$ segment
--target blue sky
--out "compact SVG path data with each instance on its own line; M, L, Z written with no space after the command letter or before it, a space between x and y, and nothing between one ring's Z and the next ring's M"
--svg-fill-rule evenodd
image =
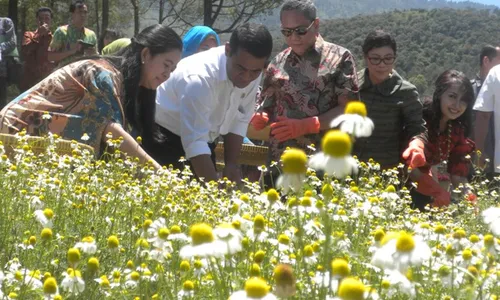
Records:
M471 1L476 2L484 4L488 4L493 5L500 6L500 0L473 0ZM466 0L455 0L453 1L458 2L464 1Z

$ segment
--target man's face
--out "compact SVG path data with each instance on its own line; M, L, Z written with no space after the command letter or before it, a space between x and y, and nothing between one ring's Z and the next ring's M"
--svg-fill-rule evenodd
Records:
M317 19L312 21L308 19L301 13L298 11L292 10L290 11L284 11L281 16L281 30L287 44L297 55L302 56L309 49L314 46L317 36L319 25L319 20Z
M38 25L41 26L45 24L47 24L50 28L52 21L52 20L50 12L45 11L43 12L38 13L37 22L38 20Z
M497 52L497 55L493 58L491 60L487 57L484 58L483 65L482 67L484 71L484 74L488 74L489 71L495 66L500 64L500 47L498 47L496 48Z
M72 19L74 24L78 26L83 26L86 24L88 16L88 10L86 5L82 5L75 8L75 10L72 14Z
M257 79L263 70L266 66L267 58L257 58L244 49L241 48L231 55L230 54L231 50L229 44L226 44L226 56L228 57L226 66L227 72L228 77L234 85L238 88L244 88L248 86L251 82Z

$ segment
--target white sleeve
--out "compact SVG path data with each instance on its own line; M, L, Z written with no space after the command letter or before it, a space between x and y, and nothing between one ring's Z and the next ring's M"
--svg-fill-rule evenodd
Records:
M209 118L213 104L213 99L210 86L206 79L193 75L186 78L186 83L181 91L180 102L180 134L182 143L187 159L205 154L210 155L211 151L208 145L210 125Z
M496 93L500 88L499 74L500 69L494 67L488 74L486 78L476 99L473 109L477 111L490 112L494 111L495 103Z
M243 137L247 136L248 127L250 120L252 116L255 111L257 93L259 88L260 76L258 81L257 79L254 87L249 94L245 98L244 102L242 102L238 108L237 115L234 120L232 124L230 132L239 135Z

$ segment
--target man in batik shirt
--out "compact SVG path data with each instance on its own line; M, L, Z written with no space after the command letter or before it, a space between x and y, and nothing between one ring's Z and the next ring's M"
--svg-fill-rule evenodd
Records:
M97 40L95 32L85 27L88 17L88 9L85 3L81 0L77 0L70 5L71 20L70 24L58 27L54 34L49 48L48 59L49 61L53 61L61 67L83 55L97 55L96 44L97 46Z
M316 16L316 9L313 3L309 1L287 0L280 11L281 31L284 36L289 47L280 53L272 60L265 73L263 88L261 95L262 106L252 119L251 124L258 130L262 129L271 123L270 144L270 159L277 162L286 147L294 147L306 150L309 145L313 144L319 147L323 131L328 129L332 119L343 113L344 107L348 99L348 92L357 92L358 88L354 59L351 53L343 47L324 41L319 34L319 20Z

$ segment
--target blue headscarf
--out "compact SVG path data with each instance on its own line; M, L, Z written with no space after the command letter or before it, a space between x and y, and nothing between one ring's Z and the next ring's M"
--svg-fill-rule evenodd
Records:
M216 40L218 47L220 44L220 40L217 34L214 30L209 27L205 26L194 26L184 35L183 42L183 48L182 59L196 53L201 43L209 36L214 36Z

